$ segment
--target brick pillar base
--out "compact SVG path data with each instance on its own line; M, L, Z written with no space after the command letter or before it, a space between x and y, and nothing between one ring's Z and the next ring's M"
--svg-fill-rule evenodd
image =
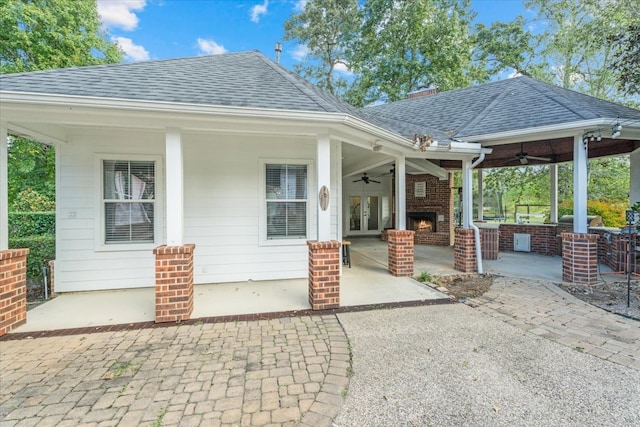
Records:
M411 230L396 230L392 229L387 231L388 241L388 270L391 275L398 277L409 277L413 275L414 267L414 242L415 232Z
M26 322L26 262L29 249L12 249L0 251L0 336L4 335L10 331Z
M597 250L597 241L598 235L594 234L572 233L562 233L562 265L563 281L572 283L589 284L594 283L598 281Z
M455 231L454 256L454 269L467 273L476 272L477 270L477 257L475 247L475 238L473 229L456 228Z
M188 244L181 246L161 246L154 249L155 261L155 323L189 320L193 310L193 262L194 244Z
M481 245L482 255L482 259L491 260L497 260L499 252L499 230L496 228L480 228Z
M322 310L336 308L340 307L340 256L341 242L337 241L326 241L322 242L312 241L307 241L309 252L309 274L308 297L312 310Z

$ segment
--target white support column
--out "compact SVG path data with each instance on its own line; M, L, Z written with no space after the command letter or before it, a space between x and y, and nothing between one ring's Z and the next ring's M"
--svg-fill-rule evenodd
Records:
M469 229L472 222L472 211L473 207L472 202L472 197L473 171L471 168L472 160L462 160L462 211L463 215L462 220L462 227L465 229Z
M558 164L552 164L549 166L550 176L550 223L558 223Z
M631 205L633 205L640 202L640 147L630 154L630 201Z
M574 224L574 233L587 233L587 193L588 181L587 177L588 155L588 150L583 140L582 136L578 135L574 137Z
M342 240L343 234L343 197L342 193L343 189L342 184L342 141L333 141L331 145L332 170L332 186L331 203L335 203L334 208L330 208L331 214L334 215L335 221L335 231L337 240Z
M0 250L4 250L8 249L8 148L7 141L8 131L4 124L0 124Z
M166 175L166 194L165 201L167 213L166 219L167 237L167 246L179 246L183 245L184 219L184 202L183 179L183 153L180 129L166 129L165 157L166 167L165 171Z
M483 221L483 169L477 169L477 184L478 194L477 198L478 202L477 221Z
M396 156L395 179L395 190L396 198L395 202L396 206L396 230L406 230L406 160L404 155Z
M319 198L321 189L324 185L331 192L331 141L329 135L318 135L317 140L316 171L316 189L313 195L316 199L317 211L317 238L318 242L331 240L331 209L322 210Z

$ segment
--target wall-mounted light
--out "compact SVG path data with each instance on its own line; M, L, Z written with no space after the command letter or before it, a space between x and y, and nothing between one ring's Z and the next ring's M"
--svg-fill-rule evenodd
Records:
M622 126L618 121L612 128L612 133L611 138L615 139L616 138L621 135Z

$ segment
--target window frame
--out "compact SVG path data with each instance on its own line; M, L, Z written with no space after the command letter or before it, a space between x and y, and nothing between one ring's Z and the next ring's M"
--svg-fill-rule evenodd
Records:
M95 227L95 232L94 247L95 251L132 251L151 250L158 246L163 239L164 207L163 201L164 189L163 156L157 155L145 155L133 154L129 155L115 154L98 154L94 156L94 169L96 177L94 188L96 188L96 217L99 222ZM106 243L106 218L105 205L109 199L104 199L104 179L105 175L104 166L105 161L154 162L154 199L144 199L144 203L152 202L154 205L153 241L149 242L111 243Z
M259 169L260 173L259 182L259 195L258 200L260 201L259 218L259 246L298 246L305 245L311 234L312 210L312 199L310 196L313 186L313 160L305 159L278 158L276 159L260 159L260 164ZM269 239L267 236L267 200L266 181L267 165L279 165L306 166L307 170L306 195L306 199L298 199L297 201L305 200L306 206L305 212L306 218L306 225L305 236L301 238L285 238ZM279 202L286 202L287 199L283 199Z

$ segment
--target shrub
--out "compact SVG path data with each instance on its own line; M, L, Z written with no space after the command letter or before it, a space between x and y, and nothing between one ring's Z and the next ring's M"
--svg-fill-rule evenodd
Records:
M55 202L35 191L29 188L20 192L19 192L10 207L12 211L19 212L32 212L51 211L55 210Z
M30 251L27 257L27 281L30 283L42 283L43 279L42 271L42 267L47 265L48 261L55 259L55 236L50 234L40 235L42 236L12 237L9 238L9 248L28 248Z
M626 224L626 217L625 213L627 208L627 201L613 200L587 200L587 215L596 215L602 217L605 227L624 227ZM558 213L559 217L573 214L573 206L570 201L558 205Z
M10 237L21 238L36 235L55 234L55 212L9 212L8 221L8 232Z

